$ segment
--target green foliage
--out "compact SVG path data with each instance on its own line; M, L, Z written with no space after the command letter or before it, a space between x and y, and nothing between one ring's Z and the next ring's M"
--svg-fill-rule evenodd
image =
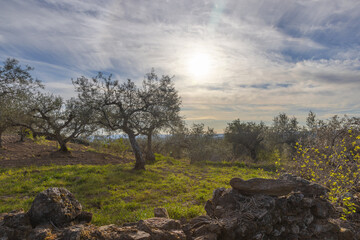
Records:
M164 207L168 209L170 217L178 219L182 217L189 218L204 214L204 203L211 198L213 190L220 187L229 187L229 182L232 177L240 177L247 179L254 177L272 177L273 173L257 169L252 169L238 165L231 164L217 165L201 164L191 165L188 161L157 155L156 163L148 166L147 171L133 171L131 164L96 166L73 165L63 166L47 166L10 169L0 169L0 212L6 212L20 208L28 210L36 194L50 187L67 187L83 205L85 210L94 213L93 224L100 225L113 223L118 224L153 217L153 207Z
M89 151L94 151L102 153L115 154L113 155L119 156L124 158L131 149L131 147L129 141L123 138L112 138L109 136L97 136L91 141L90 142L90 147Z
M112 79L112 75L107 76L102 73L91 79L83 77L76 79L73 83L83 104L88 106L96 112L94 117L98 127L113 131L122 131L128 135L136 161L134 169L140 170L145 169L145 160L136 139L136 135L143 134L150 137L157 131L168 128L172 121L179 118L180 105L181 101L174 87L171 76L163 76L159 79L153 70L144 80L141 86L137 86L134 81L129 79L122 83ZM151 142L149 137L148 153L152 153L151 148Z
M29 122L28 111L29 104L32 100L34 95L36 95L39 89L43 87L39 81L33 79L30 73L32 68L27 66L23 68L16 59L12 59L8 58L4 63L4 66L0 66L0 147L2 147L1 135L10 128L23 126Z
M258 125L254 122L242 122L238 119L228 124L225 130L225 139L232 144L233 148L233 152L235 156L239 156L240 153L243 147L248 151L252 159L256 161L257 159L257 154L260 149L261 144L264 139L266 128L265 124L261 121Z
M46 138L45 136L35 136L37 137L33 138L34 142L40 145L45 145L49 142Z
M329 187L330 191L328 196L330 201L344 207L342 218L345 219L347 215L355 212L355 205L348 196L350 194L360 185L360 135L354 135L351 129L349 128L347 138L344 138L333 146L325 146L324 148L308 147L297 143L295 147L297 152L294 158L294 162L293 171L299 175L309 180L323 184Z
M189 160L193 163L204 161L216 161L229 160L231 157L229 153L229 147L226 143L223 138L217 138L214 129L208 127L206 131L204 125L205 124L192 124L194 125L190 128L185 140L187 144L186 148Z
M269 134L268 138L270 138L273 144L278 146L277 147L282 151L283 151L283 147L291 146L291 149L300 138L301 136L301 129L298 124L297 118L294 116L290 118L284 113L280 113L279 115L274 117L273 121L273 125Z

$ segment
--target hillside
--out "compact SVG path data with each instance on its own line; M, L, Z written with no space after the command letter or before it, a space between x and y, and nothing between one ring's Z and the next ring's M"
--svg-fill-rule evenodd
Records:
M58 165L91 164L95 165L102 164L116 164L132 162L134 160L121 158L113 155L94 152L95 151L89 151L88 147L78 144L68 143L71 150L71 154L62 154L57 151L57 143L53 141L42 140L36 141L26 138L24 142L19 142L19 137L8 135L3 137L3 142L4 148L0 150L0 168L15 167L24 167L34 165L34 166L51 165L51 164Z

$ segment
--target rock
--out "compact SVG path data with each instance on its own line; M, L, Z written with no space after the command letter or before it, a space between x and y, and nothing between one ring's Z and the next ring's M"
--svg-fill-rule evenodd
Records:
M154 217L156 218L152 218L144 220L140 220L137 225L137 229L148 233L151 235L151 239L160 240L179 239L179 240L183 239L183 240L187 239L185 234L181 228L180 222L177 220L164 218L160 218Z
M4 237L6 236L10 239L20 239L25 238L31 233L32 229L28 215L21 210L21 211L12 212L8 214L3 217L3 221L1 225L3 226L3 229L0 229L0 231L4 233Z
M75 220L80 223L90 223L92 219L93 214L89 212L83 211L77 216L76 216Z
M140 229L144 231L147 231L147 229L155 229L153 228L164 230L177 230L181 229L180 221L172 219L158 218L155 217L153 218L142 220L140 220L137 225L138 229Z
M344 240L350 240L354 239L354 235L350 230L345 228L341 228L339 234L339 239Z
M216 240L218 239L216 234L212 233L208 233L208 234L203 235L195 238L194 240Z
M313 206L311 207L312 213L316 217L324 219L329 217L336 212L333 206L327 201L323 199L316 199L314 202Z
M299 191L305 195L303 196L310 197L317 197L326 195L329 191L330 190L326 187L316 183L311 182L296 176L289 174L284 174L278 179L281 180L290 181L296 184L296 188L292 191Z
M296 189L296 185L294 182L285 180L272 179L254 178L246 181L239 178L234 178L230 180L230 184L234 189L238 190L241 194L248 195L260 194L272 196L279 196L286 195Z
M57 232L55 240L56 239L72 240L89 239L94 240L100 238L101 240L100 234L97 229L97 228L91 225L77 224L78 225L71 226L64 228L59 232ZM110 238L106 238L104 239L108 239Z
M334 210L331 204L325 199L318 197L326 191L317 186L299 178L294 179L273 180L253 179L246 181L235 179L231 180L232 189L218 189L214 191L212 199L206 202L205 208L209 218L196 219L196 224L192 225L190 230L193 238L204 236L206 231L219 239L311 239L341 239L339 224L331 219L334 215ZM283 190L278 186L286 186ZM313 190L305 190L306 186ZM217 228L209 228L209 226L216 226ZM275 183L280 183L277 187ZM255 185L260 183L260 187Z
M156 217L165 218L169 218L169 215L166 209L164 208L154 208L154 216Z
M311 231L316 235L318 235L322 233L328 233L330 232L337 236L338 234L336 233L340 232L340 227L336 224L331 221L329 221L322 219L318 219L314 221L310 226Z
M129 233L129 236L132 238L130 239L139 240L151 240L151 235L148 233L141 231L137 231L133 233Z
M329 189L316 183L312 183L308 181L298 177L289 174L285 174L278 179L272 179L254 178L246 181L239 178L235 178L231 179L230 184L232 188L238 190L242 194L247 195L262 194L272 196L279 196L286 195L292 192L301 192L305 197L321 196L325 195L329 190Z
M3 225L12 228L19 228L27 226L30 226L31 228L30 220L28 215L22 211L18 211L20 212L16 212L10 213L4 216L3 221L4 222Z
M50 188L38 194L35 198L28 213L31 223L34 227L40 224L49 222L57 227L67 226L81 213L82 207L80 203L76 200L72 193L70 193L67 189L63 188Z
M29 235L29 239L31 240L54 239L55 236L52 233L52 232L51 228L41 227L36 227L36 228L32 230L31 234Z
M1 240L16 239L15 236L15 230L12 228L7 227L3 226L0 225L0 238Z

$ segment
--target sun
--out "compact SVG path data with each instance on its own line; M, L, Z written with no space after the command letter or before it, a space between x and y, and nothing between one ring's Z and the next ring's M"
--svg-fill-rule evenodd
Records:
M210 55L204 52L196 52L198 53L191 54L187 62L187 68L188 72L191 76L198 77L204 77L210 74L212 66L212 59Z

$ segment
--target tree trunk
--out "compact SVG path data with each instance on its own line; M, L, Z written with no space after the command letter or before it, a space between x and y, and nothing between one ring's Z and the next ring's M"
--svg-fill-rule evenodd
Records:
M25 141L26 132L26 129L22 127L21 127L19 131L20 140L18 141L23 142Z
M147 144L146 161L148 163L154 163L155 161L155 156L152 150L152 134L149 134L147 137Z
M132 133L127 133L132 147L133 153L134 151L135 158L136 160L134 169L137 170L145 170L145 161L143 157L139 146L137 142L134 134Z
M0 130L0 148L4 147L2 145L2 138L3 130Z
M253 162L257 162L257 158L256 149L255 148L251 148L249 149L251 158L255 161Z
M69 151L66 145L67 143L68 142L59 139L57 140L60 146L59 152L61 152L65 153L69 152Z
M67 153L68 151L68 147L67 149L66 143L64 143L60 145L60 147L59 151L62 152Z

